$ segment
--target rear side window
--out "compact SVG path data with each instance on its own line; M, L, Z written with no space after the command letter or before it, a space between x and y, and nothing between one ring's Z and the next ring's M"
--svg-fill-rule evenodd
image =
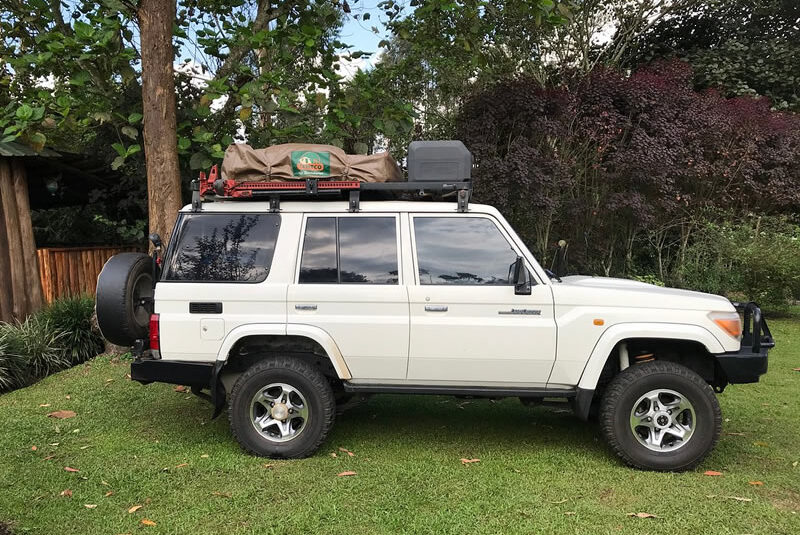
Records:
M420 285L511 285L511 269L517 258L517 254L493 222L487 218L464 217L414 217L414 223L416 247Z
M268 276L280 227L280 216L276 214L184 214L180 220L175 243L171 250L162 280L171 281L223 282L263 282Z
M299 282L307 284L323 283L398 284L398 274L396 222L395 217L312 217L307 220L300 267Z

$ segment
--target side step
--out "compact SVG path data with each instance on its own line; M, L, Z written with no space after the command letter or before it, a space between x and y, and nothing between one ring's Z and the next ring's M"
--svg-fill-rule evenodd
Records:
M482 397L541 397L574 398L577 392L575 388L566 389L524 388L465 386L440 386L418 385L364 385L345 382L344 387L346 392L377 394L410 394L433 395L448 395Z

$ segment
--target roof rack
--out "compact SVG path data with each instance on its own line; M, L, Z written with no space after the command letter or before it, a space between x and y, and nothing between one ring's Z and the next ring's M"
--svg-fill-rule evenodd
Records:
M202 203L206 198L222 200L239 200L243 201L269 199L270 212L279 212L281 198L287 196L308 196L315 197L321 195L349 192L348 212L357 212L360 208L360 191L381 191L414 192L420 194L432 193L455 194L459 212L467 212L472 189L471 181L414 181L392 182L363 182L348 180L312 179L289 182L236 182L232 180L224 180L218 176L218 169L216 165L211 168L208 177L202 171L199 178L191 182L192 198L192 212L202 211Z

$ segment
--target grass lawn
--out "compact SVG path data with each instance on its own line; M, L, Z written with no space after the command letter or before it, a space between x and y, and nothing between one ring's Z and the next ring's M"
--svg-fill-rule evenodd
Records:
M584 424L570 414L550 408L525 408L514 398L495 403L484 400L462 401L443 397L378 396L340 417L329 439L315 457L298 461L273 461L244 455L231 437L225 416L211 422L208 403L165 385L142 386L126 379L129 364L102 357L0 398L0 522L9 523L14 533L63 534L173 533L177 534L304 533L357 534L374 533L730 533L799 534L800 526L800 371L800 320L771 321L779 345L771 354L770 371L759 384L732 386L721 397L725 425L719 445L698 470L682 474L645 473L626 468L609 453L596 426ZM54 410L74 410L78 416L60 421L45 415ZM643 511L659 517L644 519L625 515ZM481 461L462 466L461 458L477 458ZM722 472L723 476L704 476L706 469ZM336 477L342 471L356 471L356 476Z

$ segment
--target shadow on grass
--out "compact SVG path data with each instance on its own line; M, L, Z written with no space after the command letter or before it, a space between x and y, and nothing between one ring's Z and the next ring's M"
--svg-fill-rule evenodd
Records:
M601 440L596 440L596 425L581 421L568 410L548 407L526 407L513 398L494 403L484 399L466 400L436 396L377 395L338 416L329 442L373 442L377 445L401 442L408 446L453 448L468 442L475 444L490 444L501 449L542 448L567 445L594 454L607 456ZM206 402L164 391L147 395L128 416L139 432L163 439L168 435L187 444L229 443L236 446L229 430L227 410L215 420L210 420L211 406Z

